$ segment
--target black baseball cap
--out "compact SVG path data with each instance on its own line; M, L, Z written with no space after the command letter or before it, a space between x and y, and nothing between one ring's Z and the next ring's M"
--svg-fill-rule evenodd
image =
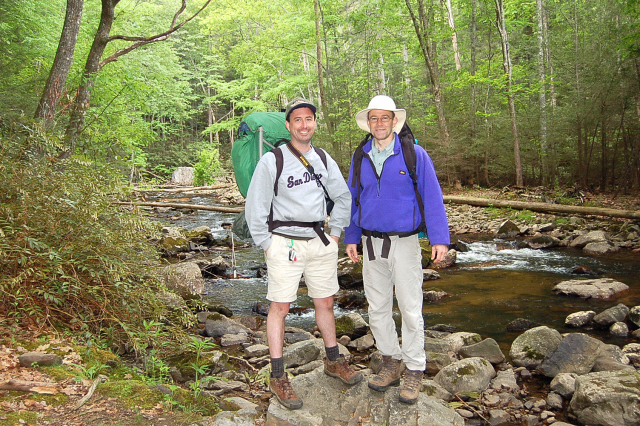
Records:
M293 110L304 107L311 109L315 118L316 110L316 106L312 103L301 97L297 97L287 104L285 111L285 119L288 121L290 115Z

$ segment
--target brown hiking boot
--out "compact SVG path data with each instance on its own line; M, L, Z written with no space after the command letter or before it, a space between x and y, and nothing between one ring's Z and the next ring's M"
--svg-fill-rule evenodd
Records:
M278 378L274 377L270 377L269 383L269 387L271 391L280 403L287 408L292 410L301 408L303 404L302 400L297 396L288 378L286 372L284 375Z
M391 356L383 356L383 362L378 374L370 378L368 384L369 387L377 391L383 392L387 390L389 386L398 386L400 383L400 378L402 371L402 361L391 358Z
M407 370L405 376L404 383L399 395L399 401L408 404L415 404L417 401L419 393L422 388L422 384L423 372L415 370Z
M361 381L363 377L361 373L354 371L352 367L350 367L344 355L340 355L335 361L330 361L326 356L324 359L324 373L330 376L339 379L347 385L353 385Z

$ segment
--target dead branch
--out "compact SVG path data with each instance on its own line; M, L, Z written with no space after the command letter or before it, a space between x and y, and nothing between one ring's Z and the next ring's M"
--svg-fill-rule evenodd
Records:
M146 189L135 189L135 191L140 192L164 192L171 193L188 192L202 190L211 190L227 188L231 187L235 184L221 184L217 185L206 186L192 187L188 187L169 189L154 188Z
M95 391L98 385L99 384L107 381L108 380L107 376L103 375L98 375L98 376L94 381L87 394L75 405L74 409L77 410L89 400Z
M245 210L242 208L237 208L217 206L211 206L191 204L172 203L156 202L114 202L114 204L123 205L141 206L160 207L169 207L181 209L187 209L200 210L215 211L229 213L239 213Z
M47 394L52 395L58 393L58 384L53 382L42 382L28 381L13 379L5 382L0 383L0 390L19 391L33 392L40 394Z

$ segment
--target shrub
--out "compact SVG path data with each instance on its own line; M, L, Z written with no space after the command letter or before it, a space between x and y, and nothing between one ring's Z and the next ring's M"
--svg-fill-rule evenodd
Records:
M219 171L220 167L219 153L217 149L204 149L199 152L199 161L194 166L194 185L199 186L212 184L214 180L215 174Z

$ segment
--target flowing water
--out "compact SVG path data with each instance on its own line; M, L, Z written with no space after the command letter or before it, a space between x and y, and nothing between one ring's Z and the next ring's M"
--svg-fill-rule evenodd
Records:
M622 302L630 307L640 304L640 264L638 255L626 251L600 257L585 255L579 250L564 248L541 250L518 248L516 242L460 237L468 243L469 252L459 252L455 267L438 271L442 279L424 282L424 288L433 288L445 291L449 296L435 303L424 303L425 325L447 324L455 326L459 331L475 332L496 339L503 347L511 343L520 332L505 332L505 326L514 319L523 318L551 327L561 332L577 331L564 327L564 320L570 313L586 310L598 312ZM235 255L238 275L251 278L225 279L207 279L206 286L208 301L225 305L237 315L252 314L252 306L259 302L266 302L266 278L256 278L256 268L265 262L260 248L235 240L244 248L236 248ZM585 300L580 298L555 295L551 290L555 283L565 280L580 278L570 272L575 266L584 266L600 273L596 276L613 278L630 286L630 290L608 300ZM190 229L203 225L211 227L215 239L222 239L230 234L222 225L233 221L235 214L199 211L193 215L186 215L177 220L171 220L166 216L157 218L161 222ZM288 315L287 324L311 330L314 325L313 310L306 313ZM312 301L302 287L294 307L312 307ZM609 343L626 344L626 339L619 341L608 337L605 331L588 330ZM212 201L204 195L183 202L213 205ZM230 251L220 253L230 262L232 258ZM336 317L349 312L336 307ZM366 319L366 309L361 312ZM344 246L340 251L344 256Z

